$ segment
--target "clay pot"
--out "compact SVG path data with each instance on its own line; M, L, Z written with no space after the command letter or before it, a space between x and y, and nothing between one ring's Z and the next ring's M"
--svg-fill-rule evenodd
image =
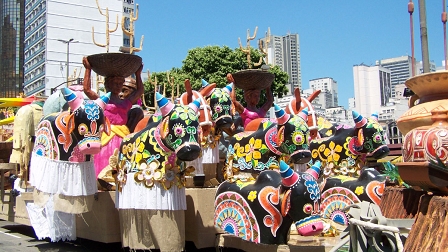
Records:
M437 162L438 158L445 163L448 161L448 110L435 110L437 109L431 111L432 125L418 127L410 131L405 135L402 152L404 162L422 162L430 160Z
M448 110L448 71L443 71L439 72L435 72L422 74L411 78L406 81L405 85L412 90L416 94L410 99L409 106L409 110L402 115L397 121L397 125L401 133L404 135L416 127L427 126L432 125L433 123L431 115L431 111L435 109L440 110ZM414 106L414 104L418 99L418 104Z

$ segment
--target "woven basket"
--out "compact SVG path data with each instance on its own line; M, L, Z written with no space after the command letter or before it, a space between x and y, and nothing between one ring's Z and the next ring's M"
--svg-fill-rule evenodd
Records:
M90 64L93 71L100 75L105 77L116 76L127 77L135 73L142 63L142 58L136 55L120 53L102 53L88 56L87 58Z
M266 88L270 87L275 77L275 75L271 73L257 69L251 69L239 71L233 74L232 75L234 79L234 85L238 88L245 90L255 89L262 90L266 89Z

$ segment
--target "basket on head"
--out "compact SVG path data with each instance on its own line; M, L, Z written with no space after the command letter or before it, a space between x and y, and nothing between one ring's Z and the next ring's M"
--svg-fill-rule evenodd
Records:
M242 70L237 72L232 75L234 79L234 84L236 87L244 90L253 89L263 90L271 86L274 79L275 75L269 72L258 69L250 69L248 70Z
M135 73L142 63L142 58L136 55L120 53L102 53L88 56L87 58L93 71L102 76L108 77L115 76L119 76L124 78L129 76Z

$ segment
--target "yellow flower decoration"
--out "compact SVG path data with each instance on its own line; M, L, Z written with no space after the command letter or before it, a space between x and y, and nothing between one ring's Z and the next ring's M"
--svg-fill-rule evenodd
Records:
M364 190L363 186L358 186L355 191L356 194L359 195L363 194Z
M257 197L257 191L250 191L249 195L248 196L248 201L249 199L252 203Z
M177 165L174 166L174 167L170 164L166 164L164 169L165 169L163 180L162 179L163 183L162 184L165 189L168 190L175 184L178 184L179 186L179 183L181 180L179 176L178 177L179 170Z
M338 162L340 158L340 156L339 154L343 149L341 145L336 145L332 140L327 148L325 149L324 154L326 157L327 155L327 162Z
M246 155L244 151L244 147L241 147L239 143L236 143L234 146L234 150L236 151L236 155L238 158Z
M253 159L260 159L261 157L261 153L257 150L260 149L262 146L262 140L260 139L256 139L256 140L252 137L249 141L249 143L245 145L246 161L246 162L250 162Z
M132 151L131 163L135 161L137 164L141 161L143 156L142 153L144 151L145 147L144 143L139 139L141 138L137 138L133 147L134 147Z
M141 163L139 169L139 171L135 173L134 177L135 181L139 183L143 183L146 187L151 188L154 186L154 182L156 181L160 181L162 179L163 175L161 171L158 167L160 166L160 164L157 160L153 160L153 161L149 163L149 165L146 163Z

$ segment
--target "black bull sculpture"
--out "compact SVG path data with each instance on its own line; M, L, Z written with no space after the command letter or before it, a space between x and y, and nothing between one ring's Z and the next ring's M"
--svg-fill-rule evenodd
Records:
M262 171L255 181L247 182L238 181L234 183L224 182L218 187L215 199L215 211L214 224L218 227L245 240L257 243L272 244L286 244L289 230L293 221L300 235L309 236L319 234L323 229L323 223L319 215L320 190L316 181L320 170L319 162L303 173L294 172L284 161L280 161L280 172L273 170Z

